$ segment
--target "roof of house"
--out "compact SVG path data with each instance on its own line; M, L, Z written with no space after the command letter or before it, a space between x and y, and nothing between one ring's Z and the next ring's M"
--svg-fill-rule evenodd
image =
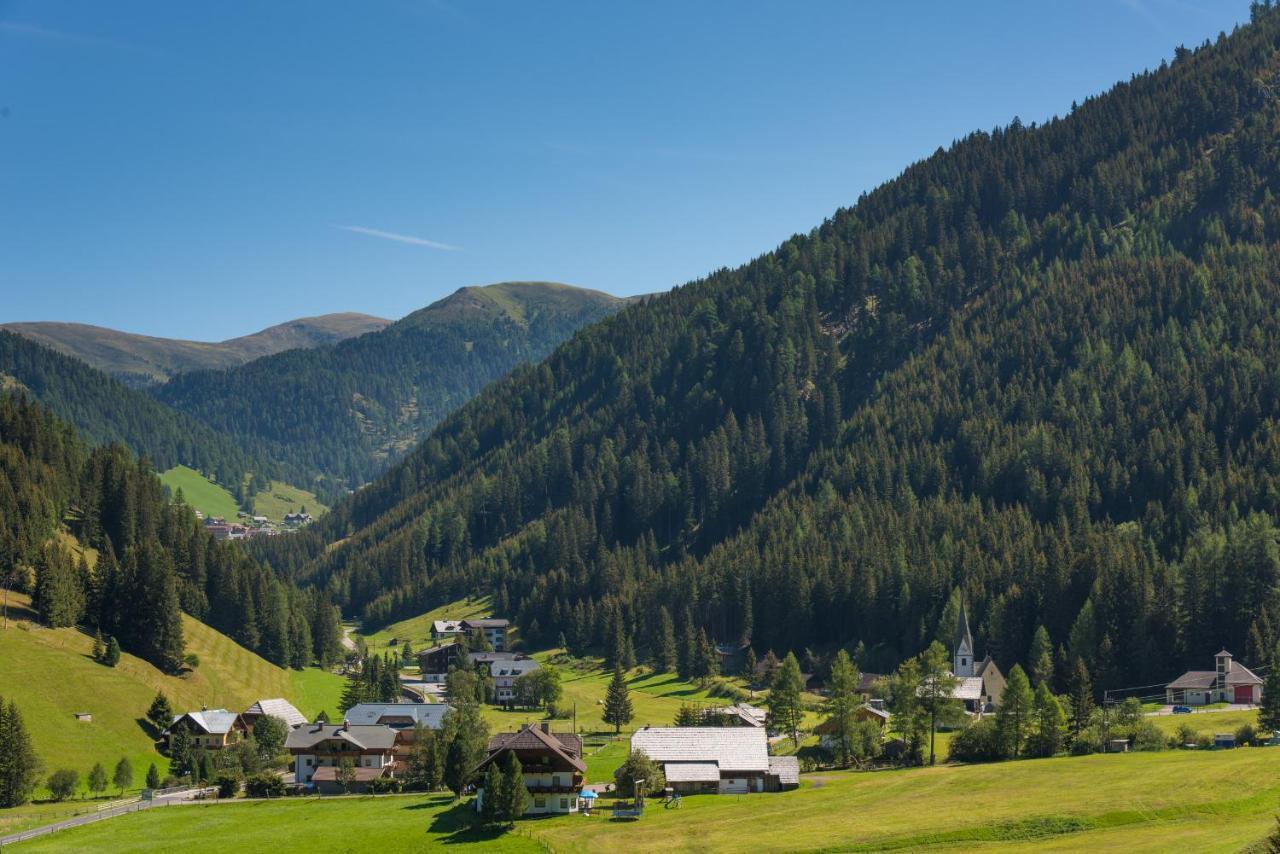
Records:
M770 756L768 763L768 774L777 776L781 785L798 785L800 772L799 759L795 756Z
M988 655L975 664L975 675L981 678L984 677L991 671L1002 679L1004 678L994 660Z
M971 656L975 649L972 635L969 626L967 611L964 604L963 598L961 597L954 644L953 649L959 650L962 644L965 645Z
M459 633L463 630L462 621L458 620L434 620L432 626L433 633Z
M1217 675L1216 671L1188 671L1167 685L1167 689L1178 690L1207 690L1213 688L1216 683ZM1226 682L1227 686L1248 685L1263 685L1263 680L1246 667L1238 662L1233 662L1231 671L1226 674Z
M388 768L354 766L351 770L354 774L354 782L366 782L383 777L387 773ZM312 782L337 782L337 774L340 769L336 766L322 766L314 770L312 777Z
M983 681L981 676L972 676L970 677L961 677L952 694L954 698L962 700L980 700L983 695Z
M861 693L869 693L873 691L875 687L875 683L884 678L883 674L860 672L857 690Z
M855 712L869 714L880 718L884 721L890 720L890 713L886 710L874 707L867 704L862 704ZM833 734L837 732L838 728L833 718L828 718L813 728L813 732L822 735Z
M440 729L443 725L443 719L450 707L442 703L361 703L348 709L344 716L345 721L353 725L371 726L382 724L397 729L411 728L418 722L430 729Z
M767 735L763 728L747 727L646 727L634 732L631 741L632 750L642 750L651 759L664 765L669 762L715 762L721 771L765 771L768 767Z
M247 716L269 716L281 719L290 727L300 726L308 722L306 716L286 700L282 698L275 698L271 699L259 699L243 713Z
M471 664L484 663L491 663L497 661L512 661L526 659L529 657L523 653L504 651L501 652L495 651L489 652L474 652L468 653L468 659Z
M466 628L470 629L485 628L507 628L510 624L507 619L499 618L478 618L476 619L468 619L462 621L462 625Z
M226 734L233 728L240 716L236 713L225 709L215 709L175 714L169 728L185 717L190 720L207 734Z
M759 727L765 726L767 721L767 712L763 709L744 703L740 703L731 706L715 707L707 710L709 714L722 716L735 717L748 726Z
M720 778L720 771L716 762L669 762L664 765L664 773L668 783L718 782Z
M395 745L396 731L390 727L382 725L328 724L318 723L293 730L288 735L285 745L287 749L302 752L327 740L336 739L345 741L362 750L379 750L390 751Z
M421 658L425 656L435 655L458 648L461 645L456 641L449 641L425 649L419 650L416 657Z
M490 672L492 677L517 677L539 669L538 661L531 659L521 659L519 660L498 660L490 663Z
M586 766L581 757L581 738L574 734L546 732L540 725L527 725L515 732L501 733L492 737L488 745L488 756L477 766L476 771L483 770L488 764L505 751L513 750L518 751L548 752L582 773L586 773Z

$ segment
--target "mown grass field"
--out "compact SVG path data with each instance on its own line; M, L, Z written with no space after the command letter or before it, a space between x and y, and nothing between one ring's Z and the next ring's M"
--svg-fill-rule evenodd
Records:
M425 613L389 625L377 631L366 634L353 631L353 637L362 637L371 653L381 654L389 650L399 652L401 644L408 639L414 651L420 651L433 645L429 635L434 620L451 619L458 620L487 616L491 613L489 597L470 600L460 600L434 609ZM397 646L390 647L391 639L397 639Z
M1155 715L1148 717L1159 729L1168 734L1174 734L1180 726L1185 725L1200 733L1211 737L1218 733L1233 733L1246 724L1257 727L1258 715L1256 709L1246 711L1196 711L1191 714L1171 715Z
M511 851L685 851L710 852L826 850L853 851L914 850L937 847L969 851L1236 851L1264 837L1271 829L1280 796L1280 749L1257 748L1215 752L1175 752L1059 758L977 766L957 766L867 773L834 772L805 776L800 790L779 794L687 797L678 811L654 803L639 821L614 822L602 810L594 817L573 816L521 821L515 834L498 835L466 827L467 809L442 796L336 798L157 809L23 843L18 852L86 851L213 852L306 848L309 852L458 850Z
M136 770L136 786L140 786L148 765L154 761L163 772L168 763L155 749L151 735L141 722L155 693L163 689L177 709L198 709L202 706L243 709L258 698L287 697L309 715L324 707L334 713L344 681L339 676L313 669L296 673L278 668L216 631L188 617L183 618L186 646L201 659L198 668L180 677L166 675L142 660L126 653L114 669L91 660L93 638L76 629L49 629L36 624L26 596L10 593L10 626L0 630L0 696L17 701L38 753L49 771L62 767L75 768L83 778L97 760L110 770L122 755L128 757ZM81 711L92 713L91 723L78 722L73 715Z
M262 515L279 523L286 514L301 512L304 508L314 518L318 518L326 512L328 508L319 502L314 494L301 488L277 481L272 481L269 489L258 492L254 498L254 511L256 515Z
M239 509L237 502L230 492L220 485L187 466L180 465L159 474L161 481L176 495L180 488L185 501L189 506L202 512L207 516L213 516L234 519Z

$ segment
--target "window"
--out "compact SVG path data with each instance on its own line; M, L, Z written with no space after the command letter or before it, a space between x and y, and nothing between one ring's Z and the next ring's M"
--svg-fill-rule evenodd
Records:
M553 775L552 778L551 785L554 787L561 787L561 779L559 775Z
M560 809L567 810L569 805L568 798L564 797L560 797Z
M313 758L311 757L307 757L306 762L306 766L311 767L313 764Z
M536 796L534 800L534 804L536 808L545 808L546 804L546 800L545 796Z

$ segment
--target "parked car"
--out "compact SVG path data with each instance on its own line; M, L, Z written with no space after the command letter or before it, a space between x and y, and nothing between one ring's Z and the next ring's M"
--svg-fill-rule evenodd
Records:
M1183 705L1177 705L1172 707L1172 714L1190 714L1192 711L1190 707Z

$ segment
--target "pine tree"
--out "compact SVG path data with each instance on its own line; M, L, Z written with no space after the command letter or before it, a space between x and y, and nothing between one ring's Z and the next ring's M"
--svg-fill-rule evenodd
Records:
M795 745L799 747L799 730L804 714L802 697L804 684L798 661L793 653L789 652L777 670L766 701L770 720L777 729L790 734Z
M1015 664L1010 672L997 713L997 727L1000 733L1002 745L1005 754L1016 759L1022 755L1024 743L1030 730L1033 716L1034 697L1028 678L1020 665Z
M711 678L719 674L719 661L716 649L710 641L705 629L700 629L698 635L697 658L694 670L694 675L703 680Z
M161 779L156 765L152 762L149 766L145 779L145 786L149 789L158 789L161 783Z
M6 706L0 697L0 807L14 807L26 803L35 789L40 771L40 762L35 753L21 715L15 702L11 701Z
M1090 724L1094 707L1093 688L1088 669L1083 660L1077 657L1070 682L1070 707L1068 713L1069 728L1073 744L1079 742Z
M824 711L827 716L827 722L835 729L836 747L835 754L837 763L846 768L853 759L853 736L857 721L857 711L862 704L857 692L860 674L845 650L841 649L837 653L832 665Z
M1028 656L1032 679L1035 685L1053 681L1053 646L1048 633L1044 626L1040 624L1035 631Z
M690 680L693 676L697 653L697 639L690 610L685 608L681 638L677 652L677 673L681 679Z
M523 816L528 806L528 791L524 783L522 767L514 751L507 753L506 767L503 774L504 816L510 825Z
M505 818L505 796L503 775L499 768L498 762L492 760L486 770L483 786L483 792L481 806L481 813L483 824L497 824Z
M622 726L627 724L633 719L633 708L624 674L621 668L616 668L607 689L604 707L603 722L615 725L615 734L619 733Z
M147 711L146 716L147 721L152 725L157 734L169 727L173 720L173 710L170 701L163 692L158 692Z
M757 658L753 648L748 646L745 651L743 661L743 677L747 680L748 684L754 684L758 665Z
M112 780L122 797L125 790L132 786L134 777L134 773L133 768L128 758L121 758L115 767Z
M654 646L655 650L654 663L655 669L661 672L676 672L678 661L674 628L670 613L666 607L662 606L659 610L657 637Z
M359 675L349 675L340 700L340 710L344 713L353 707L365 701L366 688L362 679Z
M1272 654L1269 671L1264 682L1258 717L1259 727L1267 733L1280 731L1280 645Z
M106 790L108 783L107 775L105 770L100 762L94 764L87 778L87 785L90 792L95 796Z

